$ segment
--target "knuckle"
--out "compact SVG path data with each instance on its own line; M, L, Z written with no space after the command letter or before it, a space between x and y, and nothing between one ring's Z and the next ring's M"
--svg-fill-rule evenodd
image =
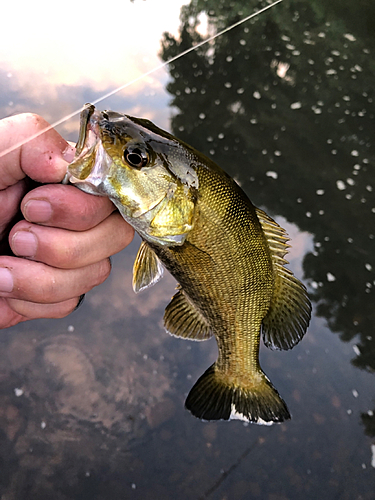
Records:
M102 283L109 277L111 270L111 262L110 257L99 262L97 265L96 282L94 286L98 285Z

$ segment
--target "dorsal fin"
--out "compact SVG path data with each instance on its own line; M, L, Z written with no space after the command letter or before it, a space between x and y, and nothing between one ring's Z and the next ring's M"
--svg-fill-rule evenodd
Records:
M163 267L160 260L146 242L142 241L141 245L138 251L133 267L133 290L137 293L140 291L153 285L160 280L163 274Z
M257 215L268 243L271 253L275 282L274 291L270 308L263 320L262 325L263 340L266 346L272 349L290 349L300 341L306 332L311 316L311 305L305 286L296 278L290 270L284 267L287 262L284 257L290 246L285 242L289 241L286 231L262 210L256 209Z
M175 294L165 310L164 317L164 325L167 331L172 335L187 339L200 341L209 339L212 335L212 332L209 325L203 316L190 301L180 288L179 291Z

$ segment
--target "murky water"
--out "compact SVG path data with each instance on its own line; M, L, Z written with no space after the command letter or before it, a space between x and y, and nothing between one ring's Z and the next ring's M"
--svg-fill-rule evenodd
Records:
M309 287L314 304L314 315L306 338L290 352L273 352L261 348L261 364L290 407L292 421L272 427L247 426L240 422L205 423L195 419L182 406L193 383L216 358L216 341L196 343L169 337L162 327L163 311L174 291L175 281L168 275L158 284L136 296L131 289L131 269L139 244L138 237L125 251L113 258L114 272L105 283L88 294L82 307L66 319L29 322L0 332L0 499L13 499L199 499L374 499L375 486L375 358L374 315L375 258L374 94L375 8L364 1L339 3L322 1L285 1L271 11L171 65L166 91L155 81L129 94L113 97L101 107L126 112L138 111L211 156L239 182L255 205L267 209L292 235L291 268ZM22 81L21 73L0 70L1 116L32 109L52 121L100 95L94 85L48 85L48 76L41 76L32 93ZM164 36L162 56L167 59L199 39L194 24L204 10L217 30L252 12L258 2L195 1L184 9L182 42ZM74 120L59 128L66 138L76 140L78 128Z

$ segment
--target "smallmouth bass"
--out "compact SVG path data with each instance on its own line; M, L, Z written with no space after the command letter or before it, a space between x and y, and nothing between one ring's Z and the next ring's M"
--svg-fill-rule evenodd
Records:
M161 278L164 266L178 281L177 291L164 312L165 329L172 335L186 339L205 340L214 335L218 344L219 358L198 380L190 391L185 404L192 414L204 420L237 419L267 425L289 419L290 415L285 403L261 368L259 362L259 348L261 333L266 346L272 349L290 349L302 339L310 320L311 306L305 287L284 265L288 238L285 231L263 211L255 207L234 180L211 160L149 121L110 111L100 112L88 103L81 114L81 125L75 160L69 165L67 179L85 192L108 197L143 239L133 268L133 289L137 292L154 284Z

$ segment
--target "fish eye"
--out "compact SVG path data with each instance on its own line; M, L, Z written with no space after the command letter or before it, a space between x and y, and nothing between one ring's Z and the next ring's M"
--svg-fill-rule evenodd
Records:
M127 164L132 167L137 168L139 169L143 167L147 164L149 159L147 153L139 148L137 147L130 147L125 149L124 154L124 158Z

